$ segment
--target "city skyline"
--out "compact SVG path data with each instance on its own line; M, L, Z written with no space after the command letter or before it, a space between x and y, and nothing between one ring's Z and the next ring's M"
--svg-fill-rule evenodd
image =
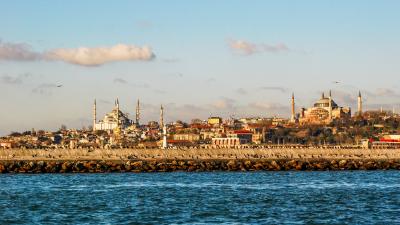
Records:
M179 119L187 121L193 118L207 118L210 114L225 117L232 115L239 117L253 116L270 117L276 115L289 118L291 93L295 92L297 113L300 107L308 107L319 98L321 92L332 90L333 97L338 104L352 107L353 114L356 110L358 90L363 93L364 110L378 109L382 106L385 110L400 109L398 73L400 67L396 61L400 46L398 42L400 17L397 12L400 3L393 1L376 2L372 1L355 1L343 3L328 1L309 1L298 3L286 1L275 2L255 1L250 4L242 1L188 3L181 1L120 2L114 5L105 1L37 2L14 1L1 3L0 24L2 31L0 38L0 104L4 106L0 113L0 136L15 131L35 129L58 129L62 123L74 128L91 125L91 108L94 98L98 100L98 114L103 115L111 109L115 98L119 97L122 111L130 113L130 118L134 119L136 101L140 98L142 121L158 120L160 104L164 104L166 121L170 122ZM224 18L218 13L225 11Z

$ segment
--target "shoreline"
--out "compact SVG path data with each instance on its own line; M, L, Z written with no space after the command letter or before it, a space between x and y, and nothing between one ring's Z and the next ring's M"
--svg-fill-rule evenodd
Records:
M307 160L279 159L254 159L250 160L242 159L224 159L222 160L210 159L208 160L89 160L59 160L31 161L27 160L11 161L0 161L0 173L110 173L114 172L118 173L129 172L139 173L144 172L201 172L224 171L329 171L352 170L400 170L400 159L394 160L361 159L357 160L342 159L338 160L321 159Z
M190 172L213 171L294 171L355 170L400 170L400 149L288 149L227 149L114 149L110 150L102 149L0 149L0 173L93 173L116 172L164 172L185 171Z
M400 149L340 149L326 148L322 149L318 148L283 148L271 149L267 148L251 149L240 149L222 148L220 149L0 149L0 161L21 161L66 160L160 160L216 160L239 159L293 159L298 160L329 159L352 159L356 160L363 159L372 159L381 160L400 159Z

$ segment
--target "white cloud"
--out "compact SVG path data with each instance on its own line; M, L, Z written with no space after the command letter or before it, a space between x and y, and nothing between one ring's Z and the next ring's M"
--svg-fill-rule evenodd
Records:
M145 46L143 47L139 47L132 45L118 44L111 47L99 47L93 48L83 47L72 49L58 49L52 50L46 53L46 56L50 59L57 60L61 60L70 63L85 66L98 66L107 63L117 61L135 61L140 60L147 61L153 59L155 56L150 47Z
M23 43L14 43L2 42L0 39L0 60L21 61L30 61L37 60L41 58L41 54L33 51L30 45Z
M286 52L290 50L286 45L282 43L274 44L257 44L242 40L235 40L229 39L228 42L230 48L235 51L246 55L251 55L255 53L267 52L274 53L282 52Z
M233 99L228 98L224 97L220 97L222 98L212 103L211 106L217 109L230 109L234 108L234 105L236 101Z
M118 61L147 61L152 60L155 56L150 47L146 46L140 47L134 45L120 44L110 47L95 47L91 48L87 47L72 48L68 49L64 48L50 50L45 53L33 51L30 45L23 43L16 43L2 42L0 39L0 60L19 61L49 60L60 60L68 63L85 66L97 66L108 63Z

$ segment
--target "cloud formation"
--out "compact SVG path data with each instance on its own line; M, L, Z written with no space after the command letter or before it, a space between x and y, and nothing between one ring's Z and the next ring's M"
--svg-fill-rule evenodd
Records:
M145 83L143 84L131 83L124 79L120 78L116 78L112 81L116 84L125 85L136 88L147 88L151 87L149 85Z
M229 47L236 52L246 55L251 55L257 53L267 52L271 53L286 52L290 50L286 45L282 43L272 44L257 44L242 40L235 40L229 39L228 42Z
M19 61L32 61L37 60L41 58L41 54L33 51L30 45L23 43L16 43L2 42L0 39L0 60Z
M283 87L277 86L265 86L258 88L261 90L275 91L279 91L283 93L287 92L287 89Z
M279 111L283 112L287 111L288 113L289 109L289 106L285 106L278 103L259 102L258 102L252 102L254 103L250 103L249 102L248 107L255 109L258 109L266 111L275 111L273 112Z
M127 84L128 82L125 80L121 78L116 78L112 81L115 83L123 84Z
M236 100L229 98L225 97L221 97L220 99L212 103L211 106L217 109L233 109L236 102Z
M52 95L52 90L55 88L57 88L57 84L49 83L42 83L32 90L33 93L44 95Z
M25 79L26 79L32 75L29 73L24 73L15 77L7 75L0 77L0 82L4 84L11 85L18 85L23 83Z
M248 93L245 89L241 88L239 88L235 90L236 93L242 95L246 95Z
M46 53L46 57L50 59L64 61L68 63L80 65L85 66L98 66L106 63L118 61L139 61L137 60L147 61L152 60L155 56L150 47L145 46L143 47L139 47L132 45L118 44L111 47L100 47L92 48L84 47L68 49L58 49L52 50Z
M55 49L44 52L37 52L33 50L30 45L23 43L8 43L0 41L0 60L15 61L51 60L62 61L76 65L87 66L97 66L112 62L121 61L148 61L154 59L155 55L149 46L138 47L134 45L118 44L111 47L96 47L92 48L86 47L73 48L67 49L68 48Z
M391 96L396 97L400 95L393 90L394 89L386 88L379 88L377 89L375 94L378 96Z

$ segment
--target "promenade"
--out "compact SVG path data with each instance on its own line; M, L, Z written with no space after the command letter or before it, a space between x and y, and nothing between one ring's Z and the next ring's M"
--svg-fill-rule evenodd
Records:
M273 148L239 149L223 148L221 149L0 149L0 161L17 161L21 160L25 161L70 160L161 160L165 159L172 160L206 160L239 159L299 159L303 160L312 159L374 159L379 160L400 159L400 149L337 149L305 148Z

